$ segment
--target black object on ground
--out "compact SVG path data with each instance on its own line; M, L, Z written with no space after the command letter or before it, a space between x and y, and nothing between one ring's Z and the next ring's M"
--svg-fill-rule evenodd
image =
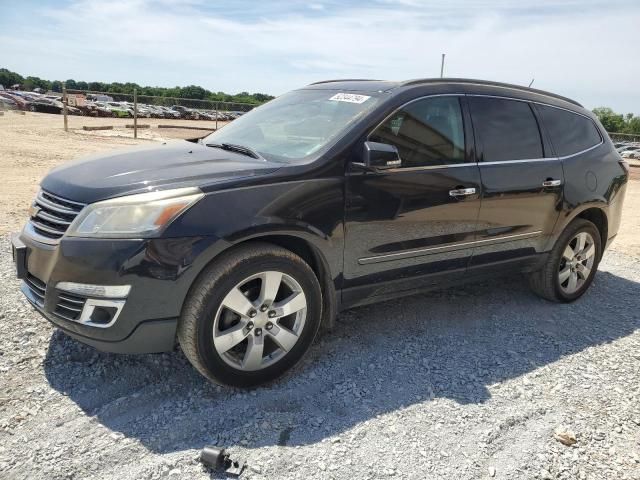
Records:
M212 446L208 446L203 448L200 459L204 465L212 469L224 469L227 474L235 476L241 475L246 465L244 461L240 461L232 460L224 448Z

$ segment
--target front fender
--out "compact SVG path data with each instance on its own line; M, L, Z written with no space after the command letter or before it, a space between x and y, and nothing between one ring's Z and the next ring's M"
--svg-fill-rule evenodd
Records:
M275 184L257 185L210 192L200 201L170 225L163 237L197 237L203 239L199 244L205 245L191 263L188 275L192 282L208 264L226 250L241 243L270 236L289 237L305 241L321 259L329 277L336 283L341 278L344 240L343 224L344 212L343 177L281 182Z

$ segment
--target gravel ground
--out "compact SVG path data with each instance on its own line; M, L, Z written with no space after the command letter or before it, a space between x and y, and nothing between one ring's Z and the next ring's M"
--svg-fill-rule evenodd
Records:
M555 305L534 297L522 280L513 278L364 307L343 313L334 332L319 339L300 369L270 387L247 392L210 385L191 368L181 352L141 356L120 356L101 353L76 342L57 331L35 313L18 292L6 236L0 238L0 478L6 479L182 479L218 478L198 463L199 450L210 443L225 446L249 464L242 478L416 478L474 479L483 478L640 479L640 314L640 260L608 251L592 289L582 300L570 305Z

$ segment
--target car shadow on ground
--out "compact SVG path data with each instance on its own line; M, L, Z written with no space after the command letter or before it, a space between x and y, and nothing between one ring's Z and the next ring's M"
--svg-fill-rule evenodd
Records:
M272 445L305 445L336 435L378 415L441 397L465 404L486 402L491 396L487 386L514 378L580 351L627 336L640 327L640 316L633 311L640 293L640 284L602 271L586 296L572 304L553 304L535 297L521 280L512 278L440 292L434 292L347 311L339 316L337 328L319 339L301 366L276 383L250 391L218 387L208 383L189 364L181 352L139 356L123 356L100 353L57 332L52 335L45 363L45 373L52 387L68 396L86 413L110 429L136 439L153 451L162 453L202 447L207 444L255 448Z

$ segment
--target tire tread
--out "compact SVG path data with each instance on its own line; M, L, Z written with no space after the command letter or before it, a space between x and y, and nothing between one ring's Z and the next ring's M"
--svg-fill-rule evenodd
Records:
M566 244L572 236L580 230L587 228L595 230L599 238L599 232L596 226L591 222L585 219L577 218L568 225L559 237L549 255L549 257L542 268L534 272L529 275L529 283L531 288L536 294L545 299L554 302L566 302L576 300L562 297L558 292L556 286L557 263L559 257L562 253ZM597 269L600 259L601 251L599 251L593 266L593 270Z
M198 321L201 313L205 308L210 290L226 275L230 275L235 268L242 263L252 261L265 256L274 256L290 262L296 263L308 272L317 282L314 272L302 258L285 248L265 242L251 242L223 254L203 271L193 285L186 299L178 326L177 335L180 346L185 355L197 371L213 382L220 384L225 384L211 372L203 362L198 340ZM321 291L318 282L318 291Z

